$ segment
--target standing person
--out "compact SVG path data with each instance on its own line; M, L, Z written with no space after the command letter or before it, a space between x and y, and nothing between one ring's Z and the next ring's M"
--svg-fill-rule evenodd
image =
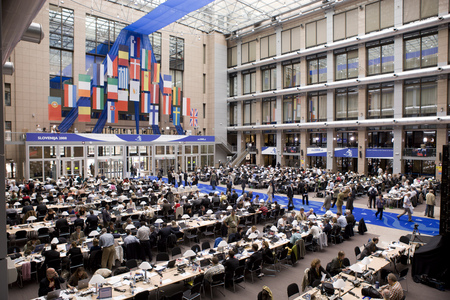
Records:
M296 207L294 207L293 198L294 194L293 183L291 183L287 188L288 205L288 210L292 210Z
M431 218L434 218L434 214L435 198L434 192L431 188L428 193L426 195L426 200L427 216Z
M143 250L144 250L144 259L145 261L145 256L148 256L150 263L152 260L151 245L150 241L150 237L151 231L150 233L150 228L146 226L146 222L145 221L141 221L141 226L137 231L136 237L139 239L141 245Z
M241 182L242 196L245 192L246 184L246 179L244 173L241 177Z
M302 184L300 190L300 191L302 194L302 204L305 205L305 201L306 201L306 205L309 206L309 202L308 189L308 185L306 184Z
M272 202L273 200L273 196L272 198L273 192L273 187L272 182L269 182L269 184L267 192L268 198L266 204L268 204Z
M348 197L346 204L346 209L350 210L352 212L354 207L353 203L355 198L356 198L356 187L352 186L349 194Z
M398 218L396 219L400 220L400 217L407 213L408 215L408 222L412 222L412 205L410 200L411 192L408 191L404 197L403 202L403 204L404 212L396 217Z
M331 206L331 202L332 198L330 191L326 191L326 195L324 199L324 201L322 206L325 210L326 211L330 210Z
M115 250L114 245L114 238L112 234L111 233L107 233L107 229L103 228L101 232L102 233L99 239L99 244L102 248L102 260L101 264L102 268L106 268L106 267L111 270L112 270L112 266L114 261Z
M216 182L217 176L215 172L213 171L211 175L210 181L210 185L211 185L213 190L217 189L216 188Z
M236 233L237 231L237 227L239 223L239 219L237 215L236 217L236 213L235 210L232 210L230 215L229 216L225 218L224 223L225 225L228 229L228 236L233 233Z
M340 213L342 216L342 208L344 201L345 195L342 188L339 193L337 197L336 203L337 213Z
M231 180L227 180L227 188L226 192L228 193L229 191L231 194L232 186L233 184Z
M376 197L378 194L378 192L374 184L372 184L368 191L368 195L369 197L368 202L368 206L371 210L372 206L372 202L374 207L375 207L375 203Z
M103 227L106 229L111 221L111 216L109 212L109 208L110 208L108 204L106 204L106 206L102 209L102 213Z
M377 218L379 213L380 215L379 219L382 220L383 213L385 202L384 198L383 198L382 194L380 194L377 199L376 201L377 213L376 211L375 215Z

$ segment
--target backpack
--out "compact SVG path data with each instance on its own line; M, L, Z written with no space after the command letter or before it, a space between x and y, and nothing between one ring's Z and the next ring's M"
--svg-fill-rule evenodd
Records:
M373 189L372 187L369 193L370 196L376 196L377 194L377 190L374 186Z

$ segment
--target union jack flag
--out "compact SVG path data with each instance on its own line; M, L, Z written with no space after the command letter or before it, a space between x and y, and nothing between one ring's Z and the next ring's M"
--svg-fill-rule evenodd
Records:
M194 127L198 127L198 109L196 109L192 108L190 111L190 126L196 128Z

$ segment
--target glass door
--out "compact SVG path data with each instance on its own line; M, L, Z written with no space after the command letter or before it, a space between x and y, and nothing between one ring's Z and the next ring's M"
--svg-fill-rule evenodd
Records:
M198 161L198 157L196 156L187 156L186 159L186 168L187 172L191 172L195 171L197 162Z

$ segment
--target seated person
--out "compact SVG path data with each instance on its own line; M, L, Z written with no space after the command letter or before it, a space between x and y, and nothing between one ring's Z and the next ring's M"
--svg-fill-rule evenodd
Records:
M297 228L293 228L292 230L292 234L290 240L290 248L292 248L298 240L301 240L302 238L301 234L299 233Z
M28 255L32 253L37 245L41 244L40 240L34 237L26 243L24 247L24 251L25 255Z
M64 283L65 281L63 278L59 277L57 272L52 268L48 268L46 271L46 277L40 281L40 284L38 293L39 297L44 296L46 296L49 292L61 289L61 283Z
M254 233L258 235L260 234L260 233L256 226L254 224L252 227L247 230L246 235L247 236L248 236L252 233Z
M259 250L258 252L258 245L254 243L253 245L252 243L252 249L254 252L246 261L246 266L248 270L252 270L257 268L259 266L255 266L254 264L257 260L262 259L262 254ZM258 274L259 277L262 274Z
M85 238L85 235L83 231L80 229L82 229L81 226L77 226L76 229L76 231L71 234L70 238L71 240L76 242L77 244L81 244L82 240L83 242Z
M285 216L283 216L279 219L277 223L277 227L279 231L285 231L283 230L287 229L287 216L283 215Z
M307 215L306 215L303 207L299 209L301 210L300 211L298 215L297 216L297 221L299 222L308 220L307 219Z
M331 268L330 272L332 276L338 274L343 271L347 271L348 269L344 264L345 253L343 251L339 251L338 254L338 256L332 260L331 264Z
M403 290L401 285L398 281L396 276L392 273L389 273L387 277L388 283L388 284L381 287L380 290L381 294L382 294L384 299L389 300L399 300L403 299L404 293L403 295Z
M57 251L57 244L51 244L51 249L47 251L45 251L41 254L45 257L45 265L47 265L50 261L61 258L60 257L60 253L61 252Z
M347 225L347 221L345 217L341 213L337 212L337 223L343 230Z
M88 278L88 276L84 268L79 266L69 279L67 285L67 286L69 289L77 287L80 280L83 280Z
M326 274L326 278L331 278L331 276L321 265L321 263L319 259L315 259L311 262L311 266L310 269L308 273L308 281L311 287L316 287L322 283L323 283L322 278L322 274Z
M211 282L212 278L212 276L217 274L224 273L225 269L225 267L221 264L219 264L219 260L215 255L212 259L212 267L211 267L205 272L204 277L206 281Z
M370 243L366 245L365 246L361 254L359 259L361 260L367 256L369 256L375 252L379 250L385 250L376 246L379 241L379 239L378 237L374 237Z
M263 241L262 244L262 254L263 262L267 263L268 264L273 264L274 262L274 255L272 250L270 249L269 244L267 241Z
M332 227L330 224L328 219L324 219L323 222L324 223L323 232L328 236L331 231Z
M354 216L351 212L351 211L347 209L345 212L346 216L347 223L350 224L355 224L355 220Z
M137 239L137 237L132 235L132 231L130 230L128 230L126 231L127 235L124 239L123 241L125 246L126 246L133 243L140 243L139 239Z
M89 251L90 255L93 251L100 250L101 250L101 247L99 245L99 240L96 238L94 238L93 241L93 245L90 249Z
M76 242L74 240L71 244L71 246L67 253L67 255L70 259L73 255L77 255L82 254L81 249L78 247Z
M234 271L239 267L239 260L234 257L235 256L235 252L234 250L230 250L228 254L228 259L227 259L222 263L225 269L226 278L225 276L225 278L226 282L230 283L231 282L234 275Z

